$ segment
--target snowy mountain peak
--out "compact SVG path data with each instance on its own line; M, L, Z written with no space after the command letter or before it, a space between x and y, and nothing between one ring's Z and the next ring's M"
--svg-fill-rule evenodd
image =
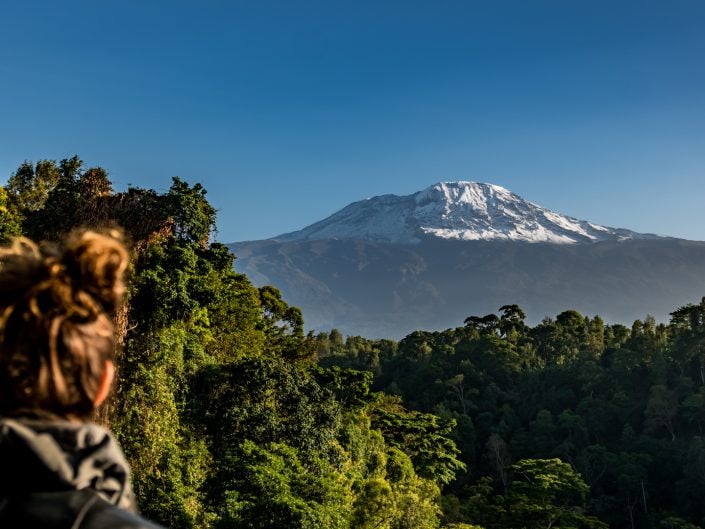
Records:
M505 188L492 184L467 181L453 181L449 182L441 182L431 186L426 189L415 194L416 201L420 204L426 202L435 202L442 201L447 203L468 204L482 209L488 200L493 200L495 197L521 199Z
M296 232L285 234L275 238L281 240L340 239L359 239L398 243L417 243L424 237L464 240L485 240L539 242L562 244L588 243L601 241L653 238L658 236L607 227L559 214L527 201L499 185L466 181L440 182L409 196L383 195L353 203L327 218Z

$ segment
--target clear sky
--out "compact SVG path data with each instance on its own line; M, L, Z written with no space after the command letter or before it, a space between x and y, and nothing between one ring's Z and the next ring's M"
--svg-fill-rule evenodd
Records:
M166 190L173 175L204 184L218 212L219 240L226 242L270 237L317 221L355 200L386 193L409 194L439 181L463 179L500 184L532 201L562 213L616 227L705 240L705 2L701 0L482 0L320 0L61 1L3 0L0 21L0 183L23 161L79 155L89 164L107 168L118 190L130 185Z

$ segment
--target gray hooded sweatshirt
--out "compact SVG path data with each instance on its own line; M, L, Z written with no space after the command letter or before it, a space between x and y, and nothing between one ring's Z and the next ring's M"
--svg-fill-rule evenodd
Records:
M101 426L53 420L9 419L0 419L0 529L46 528L67 529L159 529L154 525L139 517L129 483L129 468L120 449L111 434Z

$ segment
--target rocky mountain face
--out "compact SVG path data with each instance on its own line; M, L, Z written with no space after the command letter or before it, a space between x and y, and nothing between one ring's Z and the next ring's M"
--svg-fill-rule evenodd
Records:
M688 302L699 300L705 292L705 244L612 228L562 215L533 204L498 186L468 182L440 183L409 196L386 195L356 202L316 224L267 240L230 244L237 257L235 269L246 273L256 285L274 284L290 304L301 306L308 329L327 330L336 327L346 334L398 338L416 329L434 330L460 325L468 315L485 315L506 304L518 304L526 311L530 324L568 309L626 324L650 314L665 322L669 312Z

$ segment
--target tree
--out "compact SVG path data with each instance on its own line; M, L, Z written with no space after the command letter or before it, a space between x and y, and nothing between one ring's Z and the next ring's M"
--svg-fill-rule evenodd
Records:
M464 374L460 373L445 381L445 383L449 390L458 401L463 415L467 415L468 409L468 402L466 399L466 393L472 392L467 389L464 381L465 377Z
M496 334L500 327L500 318L494 314L489 314L482 317L474 316L470 316L465 319L464 322L466 326L471 329L476 330L481 334Z
M486 445L488 458L492 461L494 470L502 485L503 490L506 494L508 483L508 472L511 463L509 451L505 442L498 434L494 433L489 437Z
M174 176L170 189L166 196L166 205L174 224L174 234L178 240L197 244L205 248L208 244L211 233L215 226L215 210L206 199L206 190L201 184L197 183L192 186L179 178Z
M512 525L519 523L526 529L577 528L607 528L607 525L592 517L585 515L584 511L588 490L587 486L571 466L558 459L526 459L518 462L511 467L514 477L510 485L507 497L510 517L515 521Z
M678 401L675 392L662 385L651 386L649 398L645 412L647 428L653 432L657 431L663 427L667 430L672 440L676 440L674 419L678 411Z
M499 329L503 336L508 337L513 334L515 336L525 333L527 327L524 323L526 316L523 310L515 304L500 306L500 312L502 312L499 323Z
M244 527L262 529L317 529L321 528L348 529L350 521L353 496L342 475L323 462L318 462L315 469L307 468L300 460L296 450L284 444L278 443L263 446L246 439L239 447L229 450L222 460L232 471L220 484L225 490L217 528Z
M55 161L51 160L41 160L33 164L28 161L23 162L14 174L10 176L6 186L6 190L13 206L17 209L18 213L24 216L30 213L38 211L44 207L50 193L58 183L60 176L60 172Z
M0 244L9 242L12 238L21 235L21 218L10 204L6 190L0 185Z
M390 445L401 450L410 457L419 476L444 484L448 483L454 479L456 472L466 467L458 458L459 452L455 444L447 435L455 426L455 420L443 420L435 415L416 412L390 411L379 408L374 411L373 420L373 426L380 429L386 440Z
M264 286L259 289L259 297L263 315L261 326L268 338L268 344L272 352L291 358L314 358L314 345L312 340L306 340L304 336L303 317L299 308L290 306L281 298L281 292L273 286Z

